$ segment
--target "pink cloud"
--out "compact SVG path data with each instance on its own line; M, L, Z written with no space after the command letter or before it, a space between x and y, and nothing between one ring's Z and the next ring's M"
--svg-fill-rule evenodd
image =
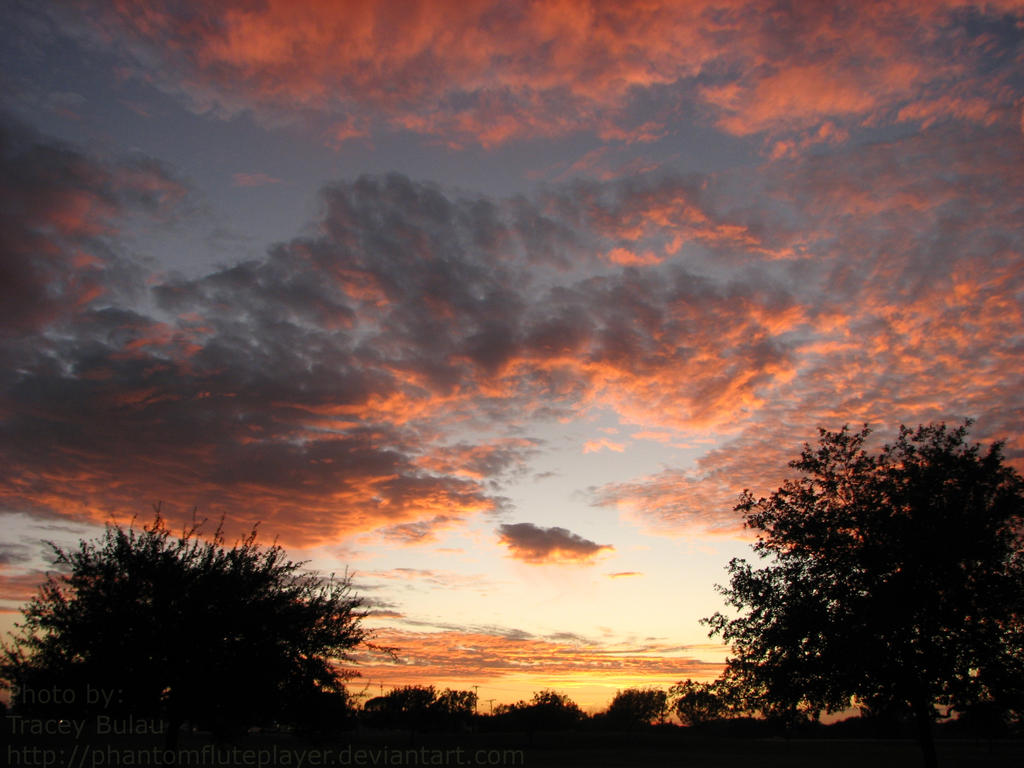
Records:
M964 42L950 29L965 8L977 14L1020 13L1020 6L955 2L924 4L893 0L868 7L790 6L772 0L667 2L505 4L489 0L438 3L376 2L270 1L259 5L195 0L182 6L122 0L113 8L89 8L86 17L108 46L147 53L130 57L126 69L190 101L196 109L228 115L251 109L279 117L312 110L326 115L332 127L325 135L331 144L366 137L373 125L439 137L449 145L493 147L516 139L562 136L586 130L610 142L656 141L672 131L666 114L632 115L647 93L670 88L686 111L709 115L720 127L734 135L812 133L825 123L891 121L901 109L904 120L922 108L930 113L923 119L989 120L1008 72L984 72L981 35ZM952 83L971 93L975 103L942 101ZM935 95L926 108L910 106L925 92ZM160 67L140 68L147 57Z
M14 267L42 270L71 300L56 306L42 290L27 291L30 323L14 327L34 342L7 345L17 376L0 397L8 470L0 486L4 503L50 513L125 519L161 499L185 516L196 503L209 516L238 509L237 526L264 519L288 542L323 543L370 531L412 543L503 509L502 484L524 475L542 443L526 438L532 419L570 419L603 411L615 413L627 434L714 432L724 445L689 468L676 468L595 490L595 498L658 530L737 533L731 508L742 487L769 489L816 427L978 416L980 439L1008 438L1014 461L1024 455L1018 432L1020 379L1022 175L1017 127L998 122L971 128L937 124L928 132L819 155L795 153L766 164L753 185L744 177L681 177L663 173L625 181L576 183L512 201L449 195L437 187L393 175L328 184L317 234L284 242L260 258L194 278L155 278L147 287L165 319L155 321L116 291L122 272L107 266L121 210L160 211L175 198L175 184L149 172L118 173L72 150L35 143L35 150L5 155L10 179L30 180L37 195L4 192L27 206ZM685 235L694 255L639 269L596 266L595 254ZM456 441L463 427L499 424L509 431L474 442ZM60 321L61 334L46 338L32 329ZM625 447L604 437L590 448Z
M648 266L658 264L664 261L664 258L658 256L651 251L646 251L642 253L636 253L624 248L616 248L606 253L605 258L612 263L622 266Z
M583 446L583 453L595 453L603 450L607 450L621 453L626 449L624 444L612 441L606 438L601 438L597 440L586 441Z

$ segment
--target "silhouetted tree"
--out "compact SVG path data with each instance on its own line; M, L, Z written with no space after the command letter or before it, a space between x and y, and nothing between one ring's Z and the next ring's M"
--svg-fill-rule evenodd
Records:
M371 700L373 706L363 708L368 716L368 724L375 727L404 729L412 731L428 729L431 711L437 695L434 686L404 686L393 689L386 694Z
M441 727L448 730L468 727L476 711L477 703L477 695L474 691L446 689L438 695L433 704L433 709L437 714Z
M393 689L386 694L367 701L363 709L365 722L372 727L404 729L412 731L453 730L468 726L475 711L478 696L472 691L445 689L439 693L433 686L404 686Z
M728 691L721 680L701 683L688 679L675 684L668 693L673 709L684 726L697 726L720 719L732 713Z
M873 456L863 448L871 430L830 432L821 429L818 447L805 446L800 458L789 465L802 473L766 498L756 499L746 491L736 509L746 514L746 525L759 533L754 550L769 563L759 569L738 558L729 563L730 587L719 589L741 616L730 618L718 613L705 621L733 647L728 670L750 702L769 714L794 716L847 707L853 700L876 710L904 709L914 717L926 765L936 765L932 728L937 705L963 711L982 702L996 702L1006 710L1020 709L1024 663L1024 492L1020 476L1004 464L1000 443L985 451L964 441L969 423L953 430L943 425L900 429L898 439Z
M223 732L246 724L307 713L310 700L344 702L344 674L334 665L368 637L361 625L360 599L352 595L349 578L329 579L301 571L302 564L288 560L280 547L260 548L254 532L229 549L220 528L206 541L195 527L173 537L158 513L153 523L138 530L109 525L101 538L68 551L51 544L59 574L52 575L26 607L13 644L5 644L0 674L14 690L14 707L24 713L33 709L32 691L54 686L72 691L73 705L80 709L92 706L95 713L166 719L171 739L185 720ZM109 695L109 701L87 693L97 690Z
M544 690L534 693L529 703L520 701L510 705L500 705L494 708L494 715L497 722L503 726L511 729L529 731L551 731L572 729L586 718L579 706L566 695L550 690Z
M654 688L630 688L617 692L603 718L613 727L631 730L664 721L667 709L667 695L665 691Z

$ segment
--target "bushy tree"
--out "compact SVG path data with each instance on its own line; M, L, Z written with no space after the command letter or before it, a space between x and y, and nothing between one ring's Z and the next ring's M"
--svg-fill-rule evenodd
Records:
M757 569L741 558L729 563L730 586L720 589L739 616L716 614L708 620L712 632L733 646L728 670L748 700L769 714L790 715L842 709L857 701L874 710L904 710L915 719L927 766L936 764L931 725L939 707L967 711L973 706L996 703L1005 711L1021 710L1024 675L1024 489L1020 476L1004 463L1000 443L984 450L965 441L969 423L952 430L941 424L912 429L901 427L897 440L874 455L865 448L871 430L829 432L822 429L817 447L807 446L790 466L801 474L764 499L745 492L736 508L759 537L753 548L767 564Z
M520 701L510 705L500 705L494 709L495 719L504 726L512 729L529 731L564 730L573 728L580 724L586 717L578 705L566 695L553 690L546 689L533 694L530 702Z
M71 691L74 708L99 707L103 714L166 719L172 736L184 720L223 731L265 720L301 716L312 700L344 701L344 673L336 665L368 637L361 623L360 598L353 596L349 579L324 578L302 570L302 563L291 562L280 547L258 547L255 530L233 547L226 546L221 528L206 540L195 527L173 536L158 513L153 523L140 529L109 525L99 541L81 541L77 549L66 550L51 544L58 573L51 576L25 608L13 642L4 646L0 675L14 691L13 706L23 714L33 711L32 691L54 687ZM89 689L111 694L109 701L87 696Z
M699 682L688 679L675 684L668 692L672 707L682 724L688 726L697 726L720 719L734 713L729 690L726 684L720 679L708 682Z
M454 730L468 726L476 709L477 695L474 691L445 689L439 693L433 686L401 686L393 689L386 694L369 700L364 707L364 721L372 727L406 729L411 731Z
M663 722L667 711L667 694L663 689L649 688L630 688L617 692L605 714L606 721L614 727L630 730Z
M369 724L378 727L406 729L413 730L428 728L431 710L437 695L434 686L402 686L391 690L386 694L371 701L374 706L366 708Z
M445 689L436 698L433 707L437 714L442 727L448 729L467 728L476 712L478 697L474 691L465 690Z

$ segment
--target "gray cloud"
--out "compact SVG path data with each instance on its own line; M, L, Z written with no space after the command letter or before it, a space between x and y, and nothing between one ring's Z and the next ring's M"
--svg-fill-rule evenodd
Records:
M27 562L32 559L32 552L31 548L25 545L16 543L5 542L0 544L0 567L7 567Z
M168 216L189 196L189 190L156 160L135 156L103 162L73 147L44 138L6 115L0 115L0 337L10 337L31 332L68 318L100 299L104 302L129 300L141 290L141 272L119 251L116 233L126 216L139 212L152 218Z
M560 527L543 528L530 523L502 524L497 530L500 542L508 548L511 556L528 563L535 564L571 562L584 563L589 561L601 552L613 550L612 546L598 544Z
M775 446L807 438L806 424L930 416L937 398L948 404L939 417L974 415L995 434L1020 416L1008 392L1019 391L1019 203L1022 172L1005 158L1007 138L997 126L978 130L969 150L953 150L942 133L770 166L754 195L773 189L771 209L783 212L778 226L754 198L736 198L735 180L656 173L608 183L574 183L513 201L458 195L397 175L336 182L323 189L319 235L285 240L262 256L194 279L166 277L149 288L160 309L147 314L124 285L133 273L118 260L116 235L91 233L96 220L108 227L122 209L159 212L174 200L172 178L147 160L103 167L74 150L12 128L3 161L12 172L6 187L32 222L63 222L39 268L83 294L54 300L30 272L21 283L25 300L0 347L1 456L8 468L0 499L24 510L88 510L92 516L137 512L162 499L170 509L239 513L272 521L286 541L321 541L351 532L377 530L403 541L429 541L437 527L508 509L500 489L546 447L524 435L530 420L572 416L589 407L609 407L627 421L681 429L729 427L738 438L691 473L674 472L600 491L598 503L627 503L648 519L672 522L695 513L687 497L716 506L699 514L716 530L732 528L725 502L751 466L763 469ZM612 248L657 250L664 263L625 268L602 259ZM15 221L4 261L21 270L25 238L38 236ZM56 214L73 198L94 202L99 218L67 221ZM500 437L452 443L451 435L467 428ZM906 205L901 227L886 226L888 210ZM100 261L77 266L70 255L83 247ZM885 182L871 189L863 167ZM1009 455L1024 455L1024 444L1010 442ZM912 168L899 165L901 153L917 159ZM644 485L658 490L641 503Z

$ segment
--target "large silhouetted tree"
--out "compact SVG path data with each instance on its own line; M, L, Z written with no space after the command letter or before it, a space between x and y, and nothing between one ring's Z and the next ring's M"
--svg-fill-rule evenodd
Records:
M14 689L14 706L27 713L40 703L31 692L54 686L73 692L62 705L97 709L93 714L164 719L173 735L184 720L221 730L281 717L302 716L314 702L318 710L344 701L343 673L335 665L368 636L361 624L360 599L352 595L349 578L327 579L302 571L302 564L290 561L280 547L258 547L255 530L237 544L227 548L220 528L207 540L194 528L173 536L158 513L154 523L139 530L111 525L97 542L82 541L77 549L65 550L52 544L59 573L51 576L27 606L13 644L5 645L0 674Z
M740 558L730 562L731 585L720 589L739 616L716 614L706 621L733 648L728 671L750 701L765 712L779 714L843 709L854 702L874 711L906 711L916 722L926 765L936 765L932 728L938 707L964 711L981 704L1021 712L1024 671L1024 493L1020 476L1004 464L1000 443L985 450L965 442L968 424L951 430L944 425L900 429L897 440L873 455L864 448L871 430L829 432L822 429L817 447L808 446L790 466L802 474L760 500L745 492L736 508L759 537L753 549L767 562L758 569Z

